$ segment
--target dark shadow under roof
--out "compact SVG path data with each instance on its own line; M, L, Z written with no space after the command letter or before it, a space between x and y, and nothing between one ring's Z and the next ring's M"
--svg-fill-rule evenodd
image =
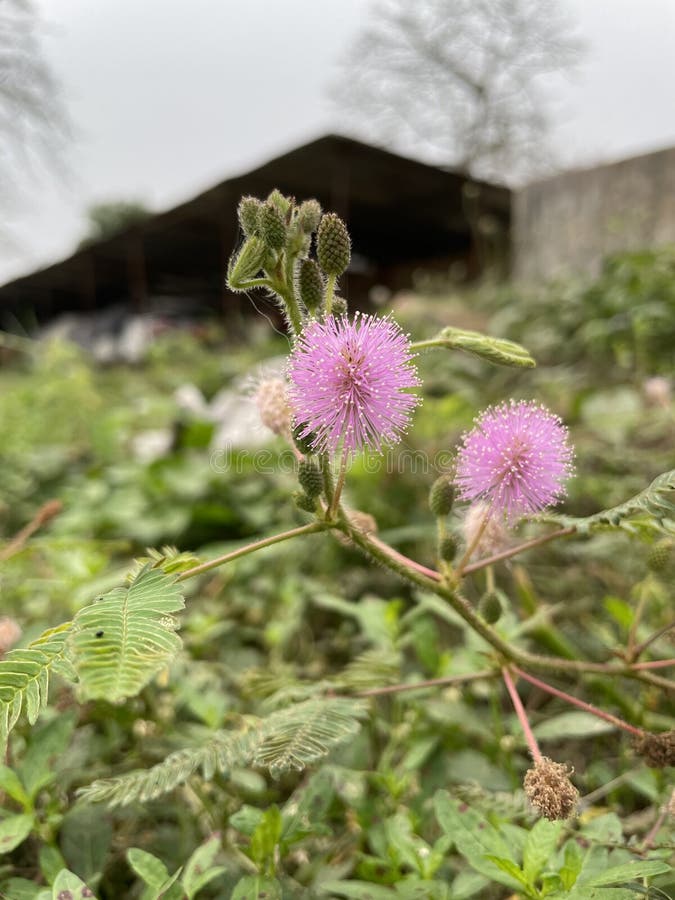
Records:
M222 292L222 280L226 259L239 242L236 207L242 194L264 197L275 187L300 200L315 196L325 208L336 211L348 222L355 252L377 267L449 257L471 246L471 233L465 207L464 185L475 184L480 214L491 214L507 231L510 217L510 192L506 188L473 181L464 175L417 162L343 136L328 135L296 148L247 173L226 180L181 205L155 215L109 238L92 244L61 261L0 286L0 308L17 313L29 307L38 319L64 309L94 308L130 296L133 279L151 293L169 280L200 283L205 291Z

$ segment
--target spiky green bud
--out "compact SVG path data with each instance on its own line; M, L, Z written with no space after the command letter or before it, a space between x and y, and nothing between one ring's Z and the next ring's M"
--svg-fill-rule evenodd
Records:
M256 236L252 236L247 239L241 247L237 254L230 259L227 276L227 286L234 291L247 290L246 282L256 277L262 267L267 251L266 245L262 239Z
M262 205L261 201L252 196L245 196L240 201L238 208L238 218L242 229L247 238L257 234L259 213Z
M293 500L297 508L303 511L312 513L316 511L316 500L301 491L293 492Z
M334 297L332 304L332 311L333 315L338 316L346 316L348 312L348 305L346 299L341 297Z
M305 427L301 422L293 427L292 432L293 439L296 446L303 454L312 454L316 452L313 446L315 435L311 433L305 437L301 436Z
M269 195L266 202L276 208L282 218L285 219L292 205L292 200L284 196L278 189L274 189Z
M489 624L495 624L500 618L502 614L502 605L498 595L495 591L487 591L481 598L478 606L478 610L483 619Z
M315 462L308 460L304 460L299 463L298 470L298 477L299 483L306 495L310 498L315 498L319 496L323 489L323 477L321 471Z
M457 554L457 541L453 536L447 535L439 541L438 552L439 558L445 562L452 562Z
M335 213L328 213L323 215L320 222L317 235L317 255L320 266L327 275L340 276L348 267L351 256L351 241L345 224Z
M429 505L432 512L436 517L444 517L448 515L452 509L456 494L456 490L451 475L442 475L432 484L429 494Z
M286 228L282 216L276 207L269 200L264 204L262 204L258 215L258 227L260 235L268 248L274 251L278 251L282 249L284 245L286 237Z
M655 572L662 571L667 568L671 560L673 547L673 542L667 538L658 542L652 546L647 557L647 565L649 569Z
M314 232L318 227L321 219L322 211L320 204L316 199L310 199L302 203L298 209L298 222L301 230L307 234Z
M324 280L320 269L318 265L314 260L308 259L303 259L300 263L297 272L297 290L299 297L309 312L314 312L320 307L323 302L324 296Z

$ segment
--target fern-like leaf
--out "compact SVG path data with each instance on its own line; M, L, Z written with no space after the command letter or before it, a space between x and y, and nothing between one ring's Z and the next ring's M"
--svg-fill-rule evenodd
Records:
M46 631L24 649L11 650L0 662L0 753L3 757L8 737L24 708L31 725L35 722L40 711L47 704L50 673L58 669L60 663L63 674L69 674L65 657L67 637L73 624L69 622Z
M325 755L333 748L355 734L360 728L359 719L365 715L366 705L361 701L345 698L323 698L310 699L275 713L266 720L267 727L262 729L264 736L253 757L253 764L269 769L271 776L277 777L287 770L301 770Z
M552 513L541 513L536 520L556 523L564 527L574 527L580 534L586 534L599 529L620 529L633 534L639 532L637 526L641 523L649 525L658 532L675 535L675 469L660 475L643 491L618 506L597 513L587 517L576 517Z
M189 551L179 551L175 546L165 545L159 550L152 548L146 548L147 556L136 559L126 578L127 583L133 582L144 568L151 568L160 569L168 574L179 574L199 564L199 558Z
M178 622L172 614L184 608L183 597L175 578L158 569L145 566L128 587L117 587L81 610L74 619L69 648L81 685L83 695L89 699L103 698L111 702L119 702L138 693L168 663L181 647L181 640L175 632Z
M350 698L322 697L308 700L272 714L264 719L249 720L244 728L234 731L218 731L198 747L184 749L171 754L162 762L148 770L140 770L115 778L98 780L77 792L82 799L93 802L105 801L111 806L125 805L137 801L146 802L172 790L184 783L200 769L204 780L210 780L216 772L225 774L235 766L255 765L268 768L274 777L290 769L302 769L329 753L331 749L357 732L367 708L363 702Z

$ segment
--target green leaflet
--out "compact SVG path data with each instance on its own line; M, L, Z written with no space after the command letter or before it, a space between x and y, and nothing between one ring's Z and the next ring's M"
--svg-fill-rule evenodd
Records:
M30 724L34 723L41 709L45 707L48 697L49 676L52 670L58 667L59 663L65 666L66 639L71 629L71 623L64 624L46 631L24 649L11 650L0 662L0 749L4 755L8 736L24 708Z
M414 343L412 346L414 350L435 349L456 349L471 353L493 364L525 368L531 368L536 366L536 362L526 349L519 344L509 340L496 338L473 331L450 327L446 327L431 339Z
M650 519L652 524L657 530L667 534L675 534L675 470L671 470L656 477L646 489L618 506L599 512L587 517L577 517L545 512L535 518L539 521L551 522L564 527L573 527L582 535L598 529L617 528L633 534L637 532L635 520Z
M80 611L75 617L69 648L86 699L104 699L114 703L136 695L176 654L183 644L175 632L178 622L172 614L184 608L183 596L175 578L158 569L151 569L145 566L128 587L117 587Z
M331 749L356 733L367 708L365 703L354 698L334 697L317 697L276 712L238 731L220 731L197 747L177 751L149 770L141 770L116 778L98 780L79 791L79 796L90 802L106 801L112 806L148 801L172 790L200 769L205 780L211 779L216 771L225 773L234 766L256 765L267 768L275 777L290 769L302 769L329 753Z

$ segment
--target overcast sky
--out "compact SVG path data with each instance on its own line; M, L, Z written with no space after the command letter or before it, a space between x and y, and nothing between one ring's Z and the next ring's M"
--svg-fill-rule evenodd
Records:
M343 55L371 6L370 0L56 0L35 0L49 28L44 51L61 83L78 133L67 156L72 171L67 183L52 185L47 179L23 197L22 207L7 215L14 246L0 246L0 282L68 254L85 230L85 207L99 200L139 198L153 209L165 209L233 174L244 171L328 130L341 130L326 97L326 86L336 75L336 61ZM579 73L560 87L556 140L560 157L569 165L583 165L675 145L675 0L566 0L587 47L587 58Z

